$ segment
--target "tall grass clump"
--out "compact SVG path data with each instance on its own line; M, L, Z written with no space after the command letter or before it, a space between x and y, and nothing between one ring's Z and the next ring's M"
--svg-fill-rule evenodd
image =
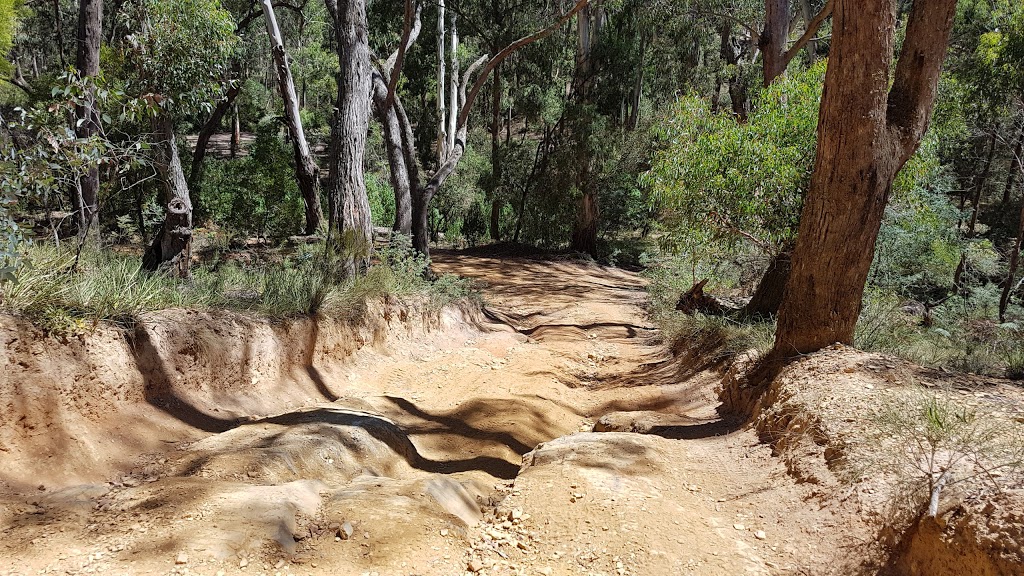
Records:
M448 275L429 281L427 261L400 241L378 251L371 267L356 278L343 278L338 261L326 253L322 244L305 247L279 261L244 265L228 261L194 266L192 279L182 280L141 270L137 256L110 252L84 251L78 258L73 250L45 245L30 246L15 282L0 283L0 312L27 317L51 333L74 333L100 321L127 327L148 312L172 308L207 309L227 309L275 319L317 314L360 315L369 300L391 297L407 299L438 307L475 294L467 280Z

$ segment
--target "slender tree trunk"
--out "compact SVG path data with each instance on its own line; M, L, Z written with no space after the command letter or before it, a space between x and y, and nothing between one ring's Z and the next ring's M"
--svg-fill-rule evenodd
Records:
M205 163L205 157L208 151L209 140L220 128L224 117L234 105L235 100L240 92L240 85L231 85L223 97L216 105L210 117L200 130L193 153L191 166L188 181L193 198L194 208L197 214L203 213L202 202L202 180Z
M968 229L966 233L967 237L973 237L975 232L980 210L980 204L981 196L990 174L993 161L997 138L996 130L994 126L990 136L988 150L982 170L975 182L974 191L972 198L972 214L968 224Z
M279 29L271 0L260 0L265 19L278 79L279 89L284 104L285 122L293 147L295 163L296 179L305 204L305 234L310 235L315 234L322 226L323 215L320 200L319 169L312 155L305 135L293 78L281 33Z
M629 131L635 130L639 122L640 116L640 111L642 100L645 65L645 61L647 45L646 39L641 38L640 55L638 69L636 73L630 104L630 112L626 124L626 129ZM715 99L717 102L717 93Z
M1022 155L1024 155L1024 126L1022 126L1015 143L1011 160L1010 167L1005 184L1001 201L1001 205L1005 207L1010 202L1012 191L1021 168Z
M99 73L99 57L102 32L102 0L80 0L76 57L76 67L83 77L96 78ZM76 201L79 218L79 235L84 240L87 234L94 243L99 241L99 212L98 199L100 182L98 166L91 166L79 180L80 193ZM100 118L94 94L90 93L85 105L76 108L76 133L79 138L92 138L100 132ZM55 8L59 12L59 4Z
M448 120L446 150L449 155L454 149L458 130L457 121L460 110L459 95L460 78L459 80L460 64L458 57L459 39L457 27L457 15L453 13L450 20L450 34L451 42L449 54L449 95Z
M902 48L894 74L890 74L897 27L896 0L835 0L832 46L821 105L816 158L810 190L805 201L792 262L792 271L781 308L773 355L783 357L812 352L836 342L851 344L879 229L894 177L918 147L929 123L939 76L956 8L956 0L923 0L913 3Z
M337 109L331 129L329 192L335 212L331 227L338 232L345 274L352 276L367 268L372 248L372 222L363 173L366 142L370 117L371 89L372 85L365 0L324 0L331 15L337 40L337 50L339 61Z
M404 235L412 235L412 183L406 161L405 147L402 128L394 101L388 102L388 86L383 77L375 72L373 76L375 113L382 127L382 132L389 165L390 181L394 192L396 209L393 230Z
M165 188L165 205L166 215L162 226L143 258L143 268L152 271L164 271L182 278L188 278L190 274L191 246L193 219L192 206L187 182L182 166L174 133L172 116L165 113L154 119L155 153L155 163L160 174Z
M502 119L502 100L501 65L495 67L492 79L491 136L491 200L490 233L491 239L499 242L501 238L500 229L500 217L502 202L498 195L501 178L501 161L500 138Z
M745 122L750 110L749 98L746 86L739 69L740 61L732 42L732 33L733 27L732 22L724 20L719 30L721 40L720 53L723 60L733 69L727 79L728 90L733 112L741 121Z
M810 0L800 0L801 15L806 25L809 27L812 23L814 14L811 7ZM812 64L816 63L818 59L817 48L817 41L812 38L807 41L805 48L807 56L808 62Z
M239 112L237 102L232 107L232 126L230 142L230 158L234 159L238 156L240 149L241 132Z
M54 13L54 31L56 36L56 40L59 59L62 67L67 67L65 51L65 46L63 24L63 15L60 4L60 0L52 0L52 4ZM78 41L79 45L78 50L80 55L83 34L82 36L81 30L83 14L88 13L93 13L96 9L94 0L86 0L80 3L79 12L79 30ZM76 62L76 66L81 73L85 73L80 62ZM102 12L102 5L98 8Z
M447 89L446 72L447 68L446 51L447 32L446 25L446 7L445 0L438 0L438 43L437 47L438 61L437 94L438 126L437 157L439 166L443 163L448 154L447 145L448 140L447 129ZM457 71L452 72L457 75Z
M1000 323L1006 322L1006 311L1009 305L1011 292L1014 284L1019 263L1020 252L1022 243L1024 240L1024 200L1022 200L1018 231L1013 248L1010 255L1009 268L1007 276L1003 283L999 305L999 317Z

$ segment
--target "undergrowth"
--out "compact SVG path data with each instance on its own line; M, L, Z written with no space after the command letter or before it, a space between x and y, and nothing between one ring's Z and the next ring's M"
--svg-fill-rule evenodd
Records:
M174 308L232 310L277 319L320 313L341 316L357 316L363 312L368 301L389 297L421 301L438 308L460 299L477 297L467 280L453 276L442 276L433 281L426 279L427 262L401 243L379 250L370 268L356 278L342 279L321 245L307 246L280 262L262 262L247 264L229 261L218 261L194 266L191 280L181 280L140 270L138 257L106 251L84 251L75 268L75 253L68 249L39 244L27 248L24 266L19 272L16 282L0 283L0 311L28 318L46 330L57 333L73 333L102 322L128 327L147 312Z
M1020 380L1024 378L1024 308L1011 305L1008 317L1017 319L1001 324L996 321L1000 287L991 284L974 287L929 308L892 291L870 286L865 291L854 343L858 349L899 357L923 366ZM675 310L677 299L698 281L710 278L707 291L732 307L740 307L759 278L750 274L751 262L739 260L692 261L684 257L664 257L646 261L651 315L670 342L720 342L720 347L708 353L738 354L752 349L764 353L773 346L775 321L746 320L735 316L728 317L684 314Z
M1022 479L1018 477L1024 466L1024 427L1007 418L984 412L980 407L969 405L960 400L932 392L904 390L883 400L871 416L870 452L861 466L890 475L896 480L889 496L889 518L894 524L905 523L924 516L938 516L944 494L961 486L974 485L995 492L1018 486Z
M774 321L746 321L730 317L700 314L685 314L674 309L679 296L691 288L696 281L717 274L726 278L733 272L739 274L739 267L728 263L720 264L713 270L697 265L691 266L680 266L680 260L671 259L649 262L644 274L649 280L650 314L668 342L676 346L682 346L719 359L730 358L752 351L760 355L770 350L773 342L775 327ZM721 286L736 286L733 282L721 282Z

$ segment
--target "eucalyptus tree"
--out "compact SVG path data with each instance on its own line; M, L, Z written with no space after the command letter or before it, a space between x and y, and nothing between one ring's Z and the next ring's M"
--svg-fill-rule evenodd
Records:
M122 57L133 65L124 67L129 89L149 102L155 161L165 188L164 200L165 217L159 232L143 257L143 266L150 271L165 270L174 275L188 278L190 271L193 207L187 180L183 170L175 132L175 116L211 109L213 100L220 94L222 77L236 46L235 23L217 0L142 0L121 15L131 32L122 41Z
M305 203L305 231L307 235L315 234L322 225L322 210L320 200L319 169L313 157L307 140L300 113L300 108L291 69L281 33L271 0L259 0L264 15L280 91L284 107L284 120L293 145L296 177Z
M100 48L102 33L103 0L80 0L77 34L76 65L78 73L86 78L94 79L100 74ZM76 188L77 192L74 202L78 216L79 236L83 238L90 236L95 239L99 239L99 191L100 187L99 166L92 166L82 177ZM96 104L95 96L90 94L83 104L75 108L76 132L80 138L88 139L96 135L100 128L100 112Z
M335 239L342 253L344 274L352 276L368 265L372 243L372 218L365 184L363 168L370 114L371 74L366 6L364 0L325 0L334 31L339 64L336 109L331 125L331 135L328 158L329 165L328 196L330 211L329 219L331 230L339 235Z
M792 270L781 307L773 354L783 357L812 352L836 342L852 343L862 298L884 210L896 175L917 149L929 123L958 0L915 1L909 13L899 58L893 63L899 25L896 0L835 0L833 11L833 36L821 107L816 158L809 193L805 199L792 262Z
M589 4L589 0L577 0L569 10L557 16L546 26L509 43L492 55L484 54L463 70L452 70L450 60L443 62L447 75L456 74L458 81L454 105L449 101L443 118L436 117L437 134L443 134L452 144L445 144L445 154L438 157L438 165L430 176L422 176L417 163L417 150L414 129L401 98L395 89L400 79L402 61L419 34L418 16L420 12L407 0L403 30L398 49L389 59L376 65L375 80L375 104L378 109L378 117L386 117L393 113L401 131L400 135L387 134L391 129L385 121L385 144L389 149L389 165L392 172L392 182L399 180L408 181L411 195L413 247L420 253L429 256L429 216L430 204L446 181L456 169L466 150L469 122L474 103L494 69L515 52L550 35L575 16ZM391 112L386 109L386 104L391 104ZM401 144L400 152L393 149ZM384 105L384 115L379 111ZM438 99L445 96L438 92ZM395 175L396 170L405 172Z

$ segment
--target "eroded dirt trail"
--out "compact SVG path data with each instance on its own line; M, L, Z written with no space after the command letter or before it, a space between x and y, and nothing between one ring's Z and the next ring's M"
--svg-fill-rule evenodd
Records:
M486 295L489 322L405 343L401 349L363 351L322 386L337 400L282 414L255 415L224 433L202 434L141 457L133 469L106 482L4 496L0 575L49 573L178 574L361 574L395 575L502 574L613 575L710 574L845 574L858 563L855 544L847 541L843 520L813 501L813 487L797 485L754 435L717 419L716 374L696 371L673 359L644 315L644 282L634 274L588 264L439 254L436 268L477 279ZM656 420L650 434L591 432L599 421L617 429Z

